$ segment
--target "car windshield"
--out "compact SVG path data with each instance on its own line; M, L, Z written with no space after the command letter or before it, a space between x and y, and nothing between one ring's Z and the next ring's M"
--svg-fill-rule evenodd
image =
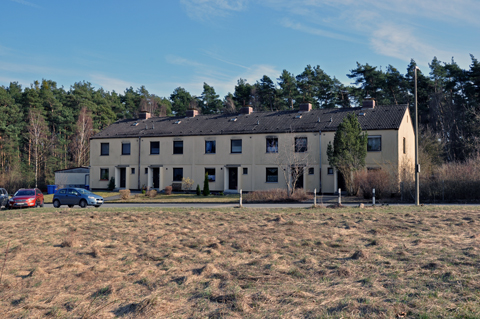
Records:
M80 194L86 195L93 194L89 191L84 189L76 189Z
M14 196L28 196L35 195L35 191L33 190L20 190L16 192Z

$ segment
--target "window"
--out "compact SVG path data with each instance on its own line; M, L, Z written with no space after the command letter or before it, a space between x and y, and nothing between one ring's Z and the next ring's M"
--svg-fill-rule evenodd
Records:
M308 174L310 175L314 175L314 168L312 167L311 166L308 170Z
M135 174L135 168L131 168L131 174Z
M328 175L333 175L334 171L333 173L333 168L331 167L329 167L327 171Z
M208 181L211 182L215 182L215 168L205 168L205 173L208 174Z
M299 137L295 138L295 152L300 152L300 153L308 151L307 150L307 137Z
M156 155L160 154L160 142L158 141L151 141L150 144L150 154L152 155Z
M101 156L108 156L109 154L109 143L101 143Z
M404 136L403 141L403 154L406 154L406 139Z
M66 189L61 189L59 192L59 194L66 194Z
M269 183L277 183L278 181L278 168L266 168L266 182Z
M381 151L381 136L368 136L367 149L367 151Z
M248 173L248 168L243 168L243 175L247 175Z
M122 143L122 155L130 155L130 143Z
M241 139L239 140L231 140L231 153L242 153L242 141Z
M173 154L183 154L183 141L174 141L173 148Z
M148 174L148 168L145 168L144 173L147 174Z
M101 168L100 171L100 180L109 180L109 169L105 169Z
M173 168L173 181L179 181L181 182L183 178L183 168Z
M269 153L278 153L278 138L274 137L267 137L266 140L266 152Z
M205 153L208 154L215 154L216 152L216 141L205 141Z

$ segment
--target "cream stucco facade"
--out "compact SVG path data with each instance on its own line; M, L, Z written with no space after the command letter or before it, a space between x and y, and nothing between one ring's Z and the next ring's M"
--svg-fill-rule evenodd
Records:
M334 140L335 131L313 131L294 133L266 133L172 136L147 136L120 138L114 137L92 138L90 146L90 183L92 189L107 189L110 177L115 177L115 188L139 189L143 187L161 189L169 185L181 183L180 172L182 177L194 179L193 190L198 183L202 189L206 170L210 176L209 188L213 191L235 192L241 189L245 191L264 190L287 187L283 171L286 157L292 154L300 156L304 167L303 179L299 185L308 191L316 190L325 193L335 193L338 188L337 172L329 166L326 153L328 144ZM414 134L408 107L397 129L377 130L367 130L369 137L380 137L380 150L367 152L366 166L370 168L388 165L394 169L399 170L403 163L413 163L414 155ZM307 152L294 152L295 138L307 139ZM277 152L268 152L267 141L278 140ZM214 144L214 153L210 148Z

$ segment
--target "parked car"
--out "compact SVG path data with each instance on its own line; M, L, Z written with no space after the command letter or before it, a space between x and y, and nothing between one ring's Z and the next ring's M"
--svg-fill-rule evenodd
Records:
M37 188L33 188L31 189L19 189L13 196L13 197L9 199L7 208L13 208L34 207L44 207L44 197L42 192Z
M63 205L67 205L72 208L74 205L78 205L83 208L90 205L91 206L99 207L104 203L103 197L95 194L89 191L82 188L64 188L59 190L54 194L53 199L53 206L57 208Z
M0 188L0 209L3 206L7 207L8 205L9 196L7 191L4 188Z

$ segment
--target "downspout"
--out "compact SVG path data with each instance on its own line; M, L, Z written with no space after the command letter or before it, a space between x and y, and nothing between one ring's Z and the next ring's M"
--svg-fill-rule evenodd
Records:
M140 172L141 166L141 137L139 137L138 140L138 188L140 191L141 187L140 182L141 170Z
M321 140L321 136L322 132L320 130L319 133L319 191L321 195L322 193L322 155Z

